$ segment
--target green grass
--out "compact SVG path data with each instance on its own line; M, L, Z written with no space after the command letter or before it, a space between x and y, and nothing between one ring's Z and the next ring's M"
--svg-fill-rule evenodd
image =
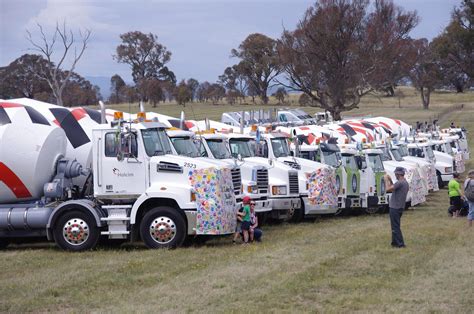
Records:
M428 195L428 202L403 214L402 226L407 248L399 250L390 248L390 229L388 216L384 214L371 216L327 217L298 224L264 226L264 243L247 246L232 245L229 237L210 240L206 245L172 250L149 251L142 246L127 245L120 248L102 247L95 251L76 254L64 252L49 244L11 246L0 254L0 312L152 312L257 312L445 312L468 313L474 308L474 265L472 257L474 252L474 228L468 231L465 219L454 219L447 216L448 199L446 189ZM393 109L395 113L409 117L410 121L422 120L432 114L443 114L444 126L453 120L474 131L474 99L458 100L462 95L448 95L455 98L442 104L444 95L439 94L440 102L427 112L408 108L403 111ZM356 111L361 114L382 114L391 110L389 105L371 107L370 103ZM462 111L444 110L461 101L468 103ZM471 160L465 168L474 168L474 164ZM474 141L470 140L471 151L474 151Z

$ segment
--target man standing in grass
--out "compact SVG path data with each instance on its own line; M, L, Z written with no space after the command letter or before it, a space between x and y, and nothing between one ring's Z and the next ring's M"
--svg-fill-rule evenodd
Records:
M391 192L392 194L389 201L389 209L391 226L392 236L392 241L391 243L392 247L402 248L406 247L403 238L400 226L402 213L405 207L407 194L409 190L409 186L404 176L405 174L405 169L402 167L396 167L395 171L394 171L397 181L394 185L389 175L387 173L384 177L387 192Z
M466 200L467 200L469 205L469 209L467 217L468 221L468 227L472 227L472 222L474 219L474 169L472 169L468 172L468 176L464 184L464 192Z

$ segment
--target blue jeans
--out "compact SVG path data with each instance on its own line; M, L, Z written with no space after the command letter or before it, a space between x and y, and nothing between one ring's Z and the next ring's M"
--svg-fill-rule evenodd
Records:
M401 222L401 217L403 213L403 208L397 209L393 208L389 208L392 236L392 240L391 245L395 247L404 247L405 245L403 238L403 237L400 226Z
M469 211L467 217L467 219L472 221L473 219L474 221L474 202L468 201L469 207Z

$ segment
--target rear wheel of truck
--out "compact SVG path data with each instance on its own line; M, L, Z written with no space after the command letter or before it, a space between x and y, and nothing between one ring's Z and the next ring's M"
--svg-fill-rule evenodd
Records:
M9 243L8 239L2 238L4 239L0 239L0 249L5 249L9 244Z
M186 225L184 219L177 210L169 207L156 207L147 212L140 223L140 232L141 238L147 247L152 249L161 248L174 248L182 245L185 239L186 233Z
M79 211L70 211L72 212L67 212L60 216L55 225L53 233L56 244L62 249L70 251L81 251L94 249L96 246L100 235L99 230L93 217L86 213Z

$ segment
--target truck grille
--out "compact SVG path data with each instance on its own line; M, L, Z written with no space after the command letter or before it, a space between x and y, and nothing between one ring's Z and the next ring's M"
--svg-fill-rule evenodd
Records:
M257 172L257 185L259 193L266 194L264 193L268 193L268 169L258 169Z
M240 168L236 168L231 170L233 184L234 190L234 194L237 195L241 194L241 173Z
M299 186L298 177L298 173L289 173L289 190L290 194L299 194Z

